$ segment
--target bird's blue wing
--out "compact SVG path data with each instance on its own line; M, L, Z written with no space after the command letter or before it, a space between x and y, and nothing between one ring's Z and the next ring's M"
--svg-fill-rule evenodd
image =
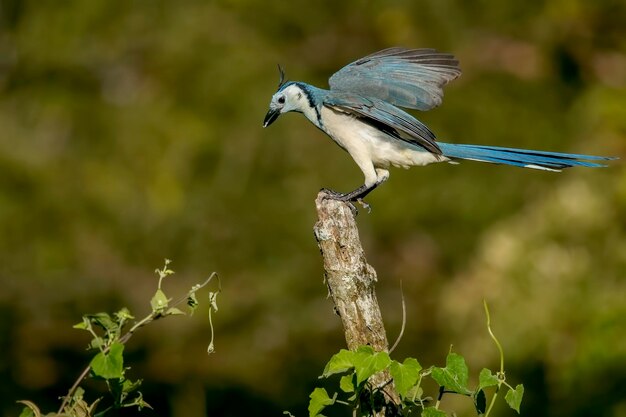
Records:
M395 138L418 146L434 154L440 155L442 153L435 139L434 133L425 125L406 112L385 101L374 98L369 98L354 94L331 91L325 98L323 104L333 110L351 114L374 126L385 133Z
M453 55L439 52L433 49L410 49L395 47L377 52L360 59L344 67L330 77L329 82L331 90L354 93L366 97L371 97L380 99L397 106L416 109L424 111L429 110L441 104L443 96L443 86L458 77L461 73L458 62Z

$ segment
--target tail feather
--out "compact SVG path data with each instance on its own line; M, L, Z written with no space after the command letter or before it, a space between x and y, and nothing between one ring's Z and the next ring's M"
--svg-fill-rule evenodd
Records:
M556 171L575 166L594 167L605 167L605 164L591 161L606 161L616 159L615 157L608 157L589 155L565 153L530 150L512 148L489 146L461 144L454 144L437 142L444 156L455 159L459 159L472 160L497 164L503 164L527 168Z

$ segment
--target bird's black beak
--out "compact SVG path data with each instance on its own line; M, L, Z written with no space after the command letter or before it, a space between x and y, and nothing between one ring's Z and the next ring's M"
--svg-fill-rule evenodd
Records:
M273 123L278 117L280 114L280 110L278 109L270 109L264 118L263 127L266 127Z

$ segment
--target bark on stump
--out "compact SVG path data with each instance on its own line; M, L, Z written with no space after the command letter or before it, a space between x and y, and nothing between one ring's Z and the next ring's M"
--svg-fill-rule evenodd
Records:
M360 240L354 214L349 204L326 198L322 190L318 195L316 201L318 220L314 227L314 232L323 258L326 282L337 313L341 318L348 348L353 350L363 345L369 345L376 351L388 351L388 342L375 292L376 272L372 266L368 264ZM386 371L372 376L369 381L376 387L384 386L391 378ZM386 385L384 391L394 404L398 404L399 400L392 383Z

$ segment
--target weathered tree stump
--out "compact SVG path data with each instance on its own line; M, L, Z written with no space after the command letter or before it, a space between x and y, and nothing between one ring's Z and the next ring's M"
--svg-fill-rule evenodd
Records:
M326 198L322 190L318 195L316 201L318 220L314 227L314 232L323 258L326 282L337 313L341 318L348 348L352 350L367 344L377 351L388 351L389 346L380 310L375 293L377 278L376 272L372 266L368 264L361 244L353 210L349 204ZM388 373L384 372L372 376L369 381L375 388L385 386L384 391L390 402L398 404L398 398Z

